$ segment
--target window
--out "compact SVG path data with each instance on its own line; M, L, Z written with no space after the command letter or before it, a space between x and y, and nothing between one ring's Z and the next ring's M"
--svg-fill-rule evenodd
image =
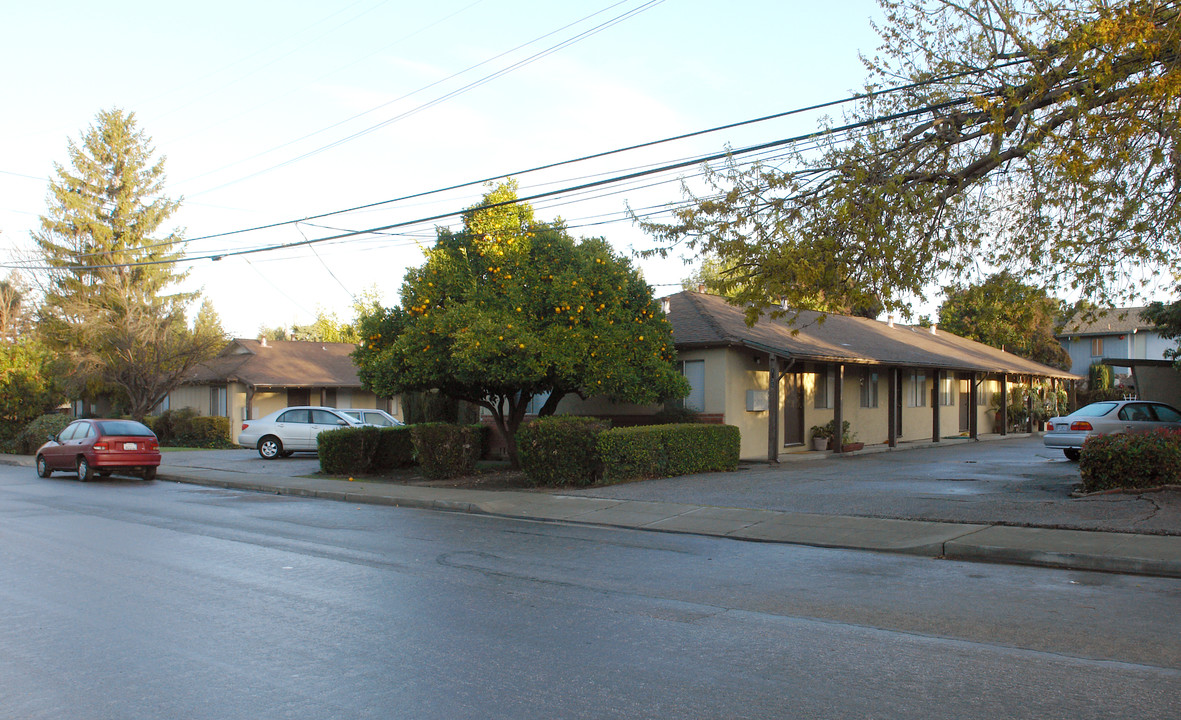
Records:
M690 386L690 392L683 402L684 409L700 412L704 411L705 375L704 360L683 361L682 371Z
M879 376L877 372L872 372L867 368L862 370L860 380L860 405L864 408L877 408L879 404L878 399L878 394Z
M311 423L319 425L345 425L345 421L335 414L326 410L314 409L310 411L311 413Z
M302 409L288 411L282 414L277 418L276 422L283 423L310 423L310 410Z
M954 399L954 378L950 377L943 377L940 381L940 386L939 401L941 406L952 406L955 404Z
M835 368L828 367L817 370L815 374L814 397L814 407L817 409L830 409L834 407L835 401L834 393L835 387Z
M1091 340L1091 357L1103 357L1103 337L1096 337Z
M926 402L927 392L926 377L924 372L916 371L911 371L909 378L910 386L908 401L908 407L926 407Z
M1150 406L1155 413L1157 420L1163 422L1181 422L1181 414L1172 408L1165 405L1158 404Z
M220 417L228 417L227 406L227 389L223 386L212 386L210 389L210 415Z

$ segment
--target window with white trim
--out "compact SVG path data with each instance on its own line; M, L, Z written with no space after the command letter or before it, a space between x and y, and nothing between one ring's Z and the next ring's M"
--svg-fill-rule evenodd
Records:
M924 372L915 370L909 373L909 384L908 407L926 407L927 392L926 377Z
M705 375L704 360L689 360L682 363L682 372L690 386L690 394L684 398L683 405L685 409L703 413L705 406L704 400L705 388Z
M878 387L879 383L879 373L872 371L868 368L864 368L861 372L860 379L860 406L864 408L877 408L879 404L878 399L879 391Z
M819 409L832 409L835 404L835 367L822 367L815 372L814 391L814 408Z

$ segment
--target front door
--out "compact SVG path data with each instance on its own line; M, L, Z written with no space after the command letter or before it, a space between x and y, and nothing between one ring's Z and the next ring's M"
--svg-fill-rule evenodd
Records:
M790 372L783 375L784 395L784 446L804 444L804 387L803 378L801 373Z

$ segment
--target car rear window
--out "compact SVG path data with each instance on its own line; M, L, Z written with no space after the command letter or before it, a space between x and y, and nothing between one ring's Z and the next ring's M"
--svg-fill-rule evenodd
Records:
M1181 414L1175 409L1170 406L1161 404L1151 406L1156 415L1157 419L1164 422L1181 422Z
M119 421L103 421L99 423L101 434L109 436L154 436L154 433L146 426L138 422L117 420Z
M1113 402L1098 402L1082 407L1071 415L1086 417L1099 417L1107 414L1117 407L1117 403Z

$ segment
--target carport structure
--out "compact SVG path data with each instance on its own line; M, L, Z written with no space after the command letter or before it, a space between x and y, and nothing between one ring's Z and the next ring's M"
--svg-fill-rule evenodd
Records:
M743 435L742 458L777 460L781 453L806 449L806 428L832 423L839 428L846 422L863 442L894 447L901 441L928 439L935 442L949 436L977 438L984 432L1006 434L1007 401L1011 384L1043 382L1051 388L1080 377L938 329L831 314L787 311L779 319L764 313L748 326L744 311L718 296L684 291L666 298L666 313L672 327L680 364L693 389L685 405L717 421L739 426ZM848 449L840 433L835 433L832 450L839 453Z

